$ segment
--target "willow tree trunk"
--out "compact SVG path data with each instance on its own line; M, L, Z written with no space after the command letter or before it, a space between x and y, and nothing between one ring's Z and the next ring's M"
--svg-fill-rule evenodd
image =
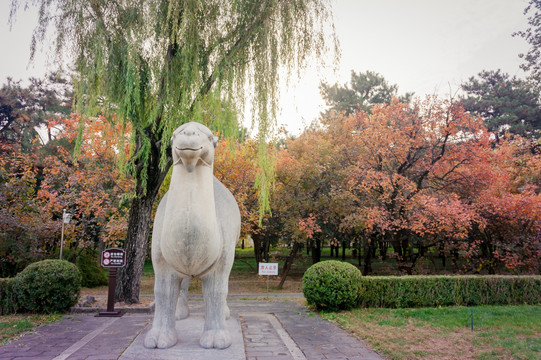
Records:
M150 230L152 211L154 200L154 196L144 196L146 197L133 199L130 210L127 237L126 236L124 248L126 252L126 266L119 271L118 275L116 293L116 300L128 303L139 303L140 283L146 255L147 246Z
M115 296L117 301L123 301L129 304L135 303L139 303L139 295L142 272L145 260L150 233L150 229L152 218L153 205L161 185L172 163L169 157L164 170L160 170L159 163L160 156L159 141L155 140L151 144L150 156L147 165L147 180L145 188L140 183L136 185L136 196L132 201L130 209L127 234L124 245L126 253L126 266L119 269L117 277L117 284Z

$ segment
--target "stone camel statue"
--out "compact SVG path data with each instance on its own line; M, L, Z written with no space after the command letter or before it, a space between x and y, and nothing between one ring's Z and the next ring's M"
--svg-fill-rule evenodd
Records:
M169 348L177 343L177 334L174 320L186 318L189 314L187 295L190 280L193 276L202 278L203 292L205 307L205 322L200 344L204 348L213 348L224 349L230 346L232 341L225 323L230 314L226 301L228 290L228 280L234 259L235 246L240 234L240 213L235 199L226 187L213 176L214 151L218 140L208 128L201 124L190 121L176 129L172 138L173 167L170 188L159 205L155 217L152 241L152 260L155 273L155 314L151 329L145 338L144 346L148 348Z

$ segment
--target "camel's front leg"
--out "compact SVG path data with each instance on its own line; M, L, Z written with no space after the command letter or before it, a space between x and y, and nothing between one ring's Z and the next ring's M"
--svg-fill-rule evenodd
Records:
M178 273L170 269L160 269L161 266L156 266L155 285L154 289L155 293L155 313L152 328L146 336L144 346L148 348L168 348L176 344L178 337L175 326L175 308L179 292L180 279Z
M205 305L205 321L204 330L200 340L200 345L204 348L211 348L224 349L230 346L232 342L230 334L226 326L226 319L229 315L229 310L227 307L226 300L228 288L228 273L224 274L217 274L217 270L203 276L203 294Z

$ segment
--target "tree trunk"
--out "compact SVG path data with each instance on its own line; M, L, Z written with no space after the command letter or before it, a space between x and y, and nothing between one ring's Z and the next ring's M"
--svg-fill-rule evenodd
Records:
M400 242L397 240L393 239L392 243L391 241L394 250L397 255L398 258L403 258L404 256L403 252L402 251L402 247L400 246Z
M126 266L119 269L116 290L116 300L125 302L129 304L134 303L139 303L140 282L146 254L147 244L149 236L154 196L148 196L143 198L137 198L133 199L130 211L128 227L128 231L124 246L126 253Z
M459 268L458 259L459 261L459 253L457 249L453 249L452 254L452 261L453 267L455 272L458 272Z
M280 282L277 288L278 290L282 290L283 286L284 283L293 263L298 250L300 247L300 243L296 242L293 245L292 249L284 265L284 269L282 273Z
M139 295L142 272L144 264L149 236L152 217L153 204L162 183L172 164L170 156L165 167L162 171L159 166L160 160L159 138L151 142L150 154L146 164L147 177L146 188L139 182L136 186L136 195L132 201L130 209L127 234L124 245L126 253L126 266L119 269L117 277L116 296L116 301L123 301L128 304L139 303ZM135 164L137 168L143 168L142 159Z
M312 240L313 247L312 250L312 263L315 264L321 261L321 240Z
M363 248L364 256L364 268L362 273L364 277L372 272L371 262L372 256L372 247L373 241L368 242L368 239L364 239L364 250Z
M258 264L263 261L262 260L262 252L263 254L262 247L262 241L260 235L256 234L252 234L252 238L254 246L254 252L256 263L257 264Z
M263 242L263 257L266 263L267 262L268 264L269 260L270 244L270 239L267 237L266 237Z
M359 240L357 244L358 248L357 256L358 260L358 263L359 269L362 265L362 257L361 244L361 240Z
M439 246L439 257L441 258L442 262L442 266L445 271L446 269L446 258L445 249L443 243L443 241Z
M388 241L387 243L384 239L380 239L379 243L379 247L381 259L383 261L385 261L387 257L388 245Z
M344 239L342 242L342 261L345 261L346 259L346 242Z

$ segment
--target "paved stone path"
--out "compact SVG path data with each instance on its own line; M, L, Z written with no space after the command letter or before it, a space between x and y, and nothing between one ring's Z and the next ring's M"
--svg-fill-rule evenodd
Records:
M292 301L228 300L233 316L239 320L243 335L246 360L269 360L273 359L302 360L382 360L381 356L370 350L362 343L330 322L323 321L318 315L311 313L305 308ZM62 320L40 328L34 333L25 336L10 344L0 347L0 360L21 360L25 359L42 360L101 360L118 359L133 341L152 320L152 314L136 313L129 313L119 318L99 318L91 314L74 314L65 316ZM190 312L195 315L203 314L203 301L189 301Z

